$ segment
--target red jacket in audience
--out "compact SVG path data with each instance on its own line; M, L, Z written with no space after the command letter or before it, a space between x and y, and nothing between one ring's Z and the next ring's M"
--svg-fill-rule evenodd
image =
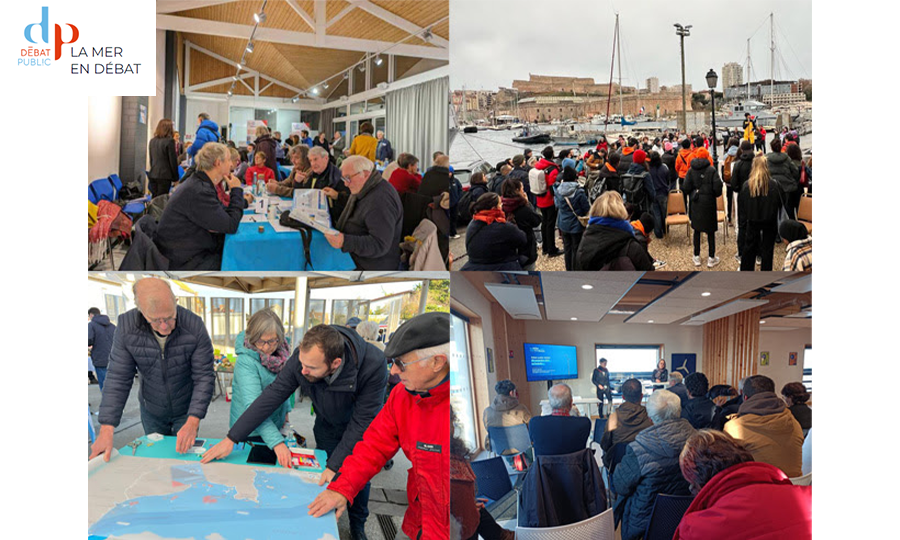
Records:
M407 170L402 168L398 168L390 175L389 182L397 191L401 195L407 192L417 192L421 183L422 179L421 175L414 175Z
M253 183L254 174L258 174L258 178L263 179L266 183L270 180L276 180L275 175L273 170L264 166L260 167L255 165L248 168L245 177L245 181L246 185L252 185Z

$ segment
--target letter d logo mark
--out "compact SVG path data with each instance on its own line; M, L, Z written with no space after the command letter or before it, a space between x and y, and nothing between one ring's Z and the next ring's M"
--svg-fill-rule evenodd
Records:
M40 23L33 23L26 26L24 32L25 39L33 44L37 44L32 38L32 30L33 26L40 26L42 31L41 34L43 42L49 44L49 40L48 36L49 30L49 18L48 14L49 8L45 6L42 9L42 19Z
M67 26L71 27L72 31L72 39L67 42L62 40L61 33L61 29L60 25L55 25L55 60L59 60L61 55L61 44L70 44L76 42L79 36L79 33L77 27L71 24L65 23Z

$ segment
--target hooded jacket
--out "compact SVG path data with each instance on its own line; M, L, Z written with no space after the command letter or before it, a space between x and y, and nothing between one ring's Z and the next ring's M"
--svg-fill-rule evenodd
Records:
M199 125L192 145L188 148L187 153L191 158L195 157L198 151L208 142L219 142L219 128L217 124L209 119L204 119Z
M752 169L752 162L755 156L752 152L740 154L734 163L734 166L732 170L730 182L732 190L739 194L743 186L749 179L750 173Z
M383 352L373 345L369 344L353 330L342 326L330 325L340 333L344 341L343 364L336 378L329 383L325 380L310 382L301 374L302 367L299 361L299 347L295 349L277 376L233 423L227 435L234 442L244 441L263 423L269 421L297 389L301 388L304 394L310 396L316 413L314 432L318 436L325 434L333 438L340 437L340 442L327 460L327 468L337 472L381 409L387 380L386 362Z
M107 315L95 315L89 322L88 335L89 333L88 345L92 347L91 354L91 359L94 366L98 368L106 368L108 364L108 360L113 341L114 334L116 327L110 321Z
M509 395L498 395L494 397L492 404L484 410L483 417L485 427L507 427L522 424L527 424L530 420L532 415L528 409L520 403L518 399Z
M724 432L742 441L753 456L754 460L773 465L779 468L789 477L797 477L802 475L802 447L804 438L801 427L783 401L773 392L761 392L744 401L739 410L738 416L725 424Z
M609 468L613 457L612 450L615 445L620 443L627 444L633 441L641 431L652 426L653 424L646 411L645 407L639 404L635 404L625 401L614 412L616 419L616 429L610 431L608 430L603 433L600 442L600 446L603 451L602 459L605 467Z
M629 169L633 163L634 154L635 148L627 146L623 147L620 153L620 161L616 168L619 176L626 174Z
M796 486L778 469L765 463L745 462L728 468L714 476L698 493L681 520L673 540L703 540L726 537L730 540L779 540L785 538L808 540L812 538L812 486Z
M409 505L403 519L402 530L410 539L429 540L446 540L449 526L450 504L450 434L449 377L436 387L424 393L410 392L400 383L391 392L382 410L375 418L359 443L353 449L353 453L345 459L339 473L327 487L345 496L351 504L358 493L398 450L402 450L411 463L407 478L406 490ZM383 364L380 370L386 374Z
M683 403L681 416L689 421L692 426L696 429L710 428L716 411L715 403L705 396L699 396L688 400L687 402Z
M792 160L788 157L786 153L769 153L766 156L768 162L771 178L777 182L783 192L787 194L795 192L799 189L800 171Z
M109 357L110 361L99 412L99 424L118 426L136 374L142 376L138 399L148 413L156 417L173 419L186 415L204 419L214 390L213 347L202 319L187 309L176 306L176 325L165 341L165 347L162 351L150 325L137 308L120 314Z
M583 189L581 189L577 182L571 181L558 183L555 192L555 204L558 209L557 228L562 232L572 234L582 233L584 229L576 216L587 216L590 209L590 205Z
M683 148L679 150L675 160L675 168L678 178L683 180L689 169L692 158L693 150Z
M640 432L633 442L629 444L621 463L617 465L613 474L612 484L618 496L615 503L616 523L622 522L621 536L622 540L632 540L641 538L649 521L657 494L689 495L689 487L682 475L679 464L679 455L686 441L695 431L685 419L676 419L654 425Z
M538 208L548 208L555 205L552 186L556 183L557 178L560 173L560 169L558 165L551 161L549 161L545 158L541 158L533 167L539 170L543 170L552 166L553 168L550 173L546 177L547 192L542 195L538 195L536 201Z
M533 264L538 258L536 245L536 241L534 229L541 224L541 217L527 200L519 197L513 198L506 198L502 198L503 210L507 217L507 221L510 222L514 220L516 225L526 236L526 247L518 253L526 257L522 265L524 267Z
M576 523L597 515L607 509L606 489L599 468L590 449L584 448L575 453L556 455L536 455L534 463L528 467L520 492L520 510L518 525L524 527L552 527Z
M576 252L575 270L600 270L604 269L617 270L625 269L649 271L653 270L653 261L649 254L639 243L632 232L628 232L619 228L601 223L602 218L591 218Z
M361 191L357 196L356 202L349 217L341 230L344 235L344 242L341 251L351 254L357 268L365 270L398 270L400 263L400 247L403 213L400 198L395 189L388 182L383 180L378 172L373 170L367 182L376 182L370 189Z
M691 226L694 230L714 235L717 229L717 198L722 195L723 183L717 172L702 154L706 149L700 148L695 153L689 170L686 174L683 188L691 202L689 208Z
M237 359L234 366L232 402L231 402L229 427L233 426L238 419L248 408L276 378L276 374L271 371L261 364L259 353L244 344L245 332L240 332L235 339L235 352ZM270 449L285 441L280 432L286 416L291 410L290 401L286 400L277 408L251 432L249 436L260 436Z

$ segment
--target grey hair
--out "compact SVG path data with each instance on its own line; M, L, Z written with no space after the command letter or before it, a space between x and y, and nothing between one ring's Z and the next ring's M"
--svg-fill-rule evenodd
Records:
M255 135L256 137L260 137L264 135L269 134L269 128L264 125L258 125L255 130Z
M198 168L202 171L210 171L215 167L216 161L230 159L230 155L228 147L224 144L212 142L206 142L196 155L196 160Z
M673 372L669 374L670 385L671 386L675 384L682 383L684 378L682 374L676 371Z
M416 356L415 360L417 360L434 356L442 355L449 359L450 356L449 351L449 341L448 343L416 350L412 351Z
M343 160L342 167L345 165L350 167L352 171L351 174L356 174L362 172L370 173L374 168L374 163L365 157L358 155L352 155Z
M320 146L313 146L309 151L309 156L315 155L315 156L328 158L329 156L328 152L324 148Z
M356 328L357 333L362 337L367 340L376 340L378 333L378 324L373 321L366 320L359 323Z
M245 338L247 342L252 345L261 339L262 335L271 332L276 332L279 344L284 341L284 327L280 317L271 309L263 309L253 314L249 320L246 329Z
M667 390L657 390L651 394L647 402L646 409L649 417L655 425L670 420L678 419L681 415L681 401L678 395Z
M290 157L304 152L304 159L310 153L310 149L307 145L303 144L299 144L291 147L288 153Z
M138 287L140 283L146 279L158 279L164 283L168 284L168 282L159 278L152 277L154 278L145 278L135 281L132 287L132 291L136 307L141 311L141 307L138 301ZM168 289L173 303L177 305L177 300L174 291L173 293L170 286Z
M566 384L559 383L555 385L548 390L548 397L549 403L552 409L556 410L560 409L565 410L571 409L572 405L572 397L571 388Z

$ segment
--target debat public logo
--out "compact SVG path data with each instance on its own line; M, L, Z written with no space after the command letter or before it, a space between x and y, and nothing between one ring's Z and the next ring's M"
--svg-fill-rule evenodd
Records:
M43 42L48 45L51 43L49 37L50 26L49 21L49 8L43 5L42 9L41 22L28 24L24 30L24 36L31 44L37 44L36 40L32 39L34 26L38 26L41 30L40 35ZM54 34L53 44L54 48L54 60L59 60L61 56L61 46L64 44L70 44L76 42L79 36L78 28L74 24L64 23L64 25L70 27L72 35L70 41L63 41L62 34L62 27L58 24L53 24ZM22 49L22 57L48 56L51 49L42 49L30 47L26 49ZM18 64L28 63L31 65L49 65L49 58L43 61L39 60L20 58Z

